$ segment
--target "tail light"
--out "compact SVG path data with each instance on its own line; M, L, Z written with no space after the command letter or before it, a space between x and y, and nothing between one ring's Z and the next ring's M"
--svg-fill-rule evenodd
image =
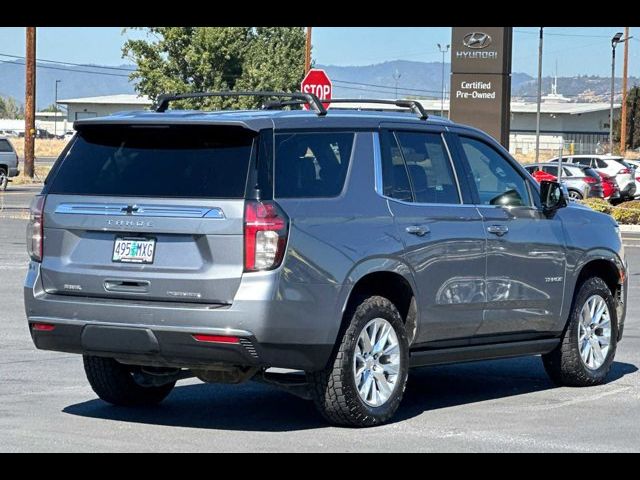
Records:
M630 174L631 172L629 168L623 168L616 173L619 174Z
M589 184L594 184L598 183L597 179L588 176L584 178L584 181Z
M43 252L43 238L44 218L43 214L45 201L45 196L39 195L33 199L30 211L30 219L27 228L27 247L28 253L32 260L38 262L42 262Z
M246 272L268 270L276 268L282 263L286 246L288 231L288 219L275 202L248 200L245 206L244 235L245 255L244 268Z

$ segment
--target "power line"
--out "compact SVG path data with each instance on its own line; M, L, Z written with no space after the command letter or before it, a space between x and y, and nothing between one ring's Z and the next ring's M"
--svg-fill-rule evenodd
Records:
M112 73L106 72L99 72L84 70L51 66L39 64L40 65L36 65L36 68L42 68L55 70L68 71L76 73L82 73L98 75L109 76L113 76L120 77L129 78L129 75ZM4 60L0 60L0 63L9 64L19 66L23 66L26 64L24 62Z
M51 63L55 64L75 66L90 68L103 69L115 70L133 72L137 71L137 68L114 67L110 66L96 65L81 64L63 61L47 60L48 59L37 58L36 61ZM0 53L0 56L7 57L24 60L26 58L24 56L20 56L2 53Z

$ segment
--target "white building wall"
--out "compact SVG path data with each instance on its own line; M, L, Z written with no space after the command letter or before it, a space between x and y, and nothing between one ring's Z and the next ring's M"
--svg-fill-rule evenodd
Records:
M146 109L142 105L120 104L79 104L68 104L67 109L68 113L67 117L68 121L73 122L80 119L94 117L107 116L118 112L136 110L142 110Z

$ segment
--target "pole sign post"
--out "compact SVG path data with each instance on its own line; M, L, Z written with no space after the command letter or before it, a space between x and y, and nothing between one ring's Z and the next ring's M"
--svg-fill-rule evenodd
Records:
M306 76L304 78L301 83L301 93L310 93L315 95L322 100L330 100L332 97L332 83L325 71L321 69L310 69ZM330 104L329 102L323 102L325 109L329 108ZM304 103L303 108L305 109L309 109L309 105Z
M450 117L453 121L474 126L485 131L507 148L509 143L510 118L512 27L452 27L452 43L450 103Z

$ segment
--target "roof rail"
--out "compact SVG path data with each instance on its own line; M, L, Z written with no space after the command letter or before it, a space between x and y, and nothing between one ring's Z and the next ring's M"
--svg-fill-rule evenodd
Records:
M386 104L408 109L414 113L422 120L428 120L428 115L419 101L415 100L398 99L398 100L368 99L345 99L341 98L339 99L323 100L321 101L333 103L363 103Z
M242 96L269 97L290 98L294 100L299 104L306 103L315 111L318 116L324 116L327 112L322 103L315 95L308 93L294 92L290 93L280 92L250 91L221 91L219 92L201 92L181 94L164 94L159 96L155 106L153 107L155 111L161 113L167 110L170 102L185 99L212 97L238 97ZM269 105L275 105L275 102Z

